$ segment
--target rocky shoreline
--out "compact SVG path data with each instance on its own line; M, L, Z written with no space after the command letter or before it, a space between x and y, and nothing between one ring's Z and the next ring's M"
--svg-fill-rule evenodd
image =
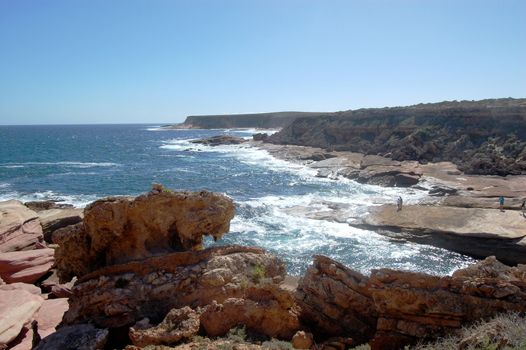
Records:
M96 201L79 213L80 221L71 225L71 208L55 208L53 224L46 227L60 227L51 232L52 243L45 242L42 229L45 218L17 201L1 202L0 255L0 348L19 349L149 349L155 346L178 349L344 349L367 343L373 350L398 349L421 340L431 340L459 329L462 325L509 311L526 312L526 264L511 268L491 257L446 277L386 269L373 270L368 277L325 256L315 256L313 263L299 280L287 276L282 260L257 247L225 246L202 249L203 235L211 235L217 240L227 233L235 211L232 200L220 194L205 192L173 192L156 184L151 191L135 198L112 197ZM31 254L43 255L45 259L27 258ZM61 222L56 217L61 210L64 214Z
M319 148L290 145L279 145L256 141L251 141L251 145L265 150L277 158L302 164L317 171L318 176L336 179L341 176L361 183L384 186L418 188L428 192L428 200L420 204L407 206L398 214L392 205L373 209L366 217L354 218L343 217L339 207L319 215L310 214L311 218L318 218L340 222L348 222L351 226L369 229L393 238L434 245L478 258L483 258L494 255L500 260L509 264L526 263L526 219L520 210L522 202L526 197L526 176L520 175L496 176L463 174L454 163L446 162L421 164L415 161L394 161L389 158L342 151L329 151ZM505 197L504 213L499 210L499 196Z

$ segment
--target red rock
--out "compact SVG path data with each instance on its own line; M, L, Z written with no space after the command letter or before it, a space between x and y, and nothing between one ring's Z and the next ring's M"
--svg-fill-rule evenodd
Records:
M31 321L36 320L38 325L38 333L41 339L43 339L56 331L56 327L61 323L64 312L69 308L68 300L64 298L59 299L50 299L44 300L40 308L33 316ZM22 338L16 344L11 344L12 346L11 350L26 350L32 348L33 332L30 326L26 326L27 330Z
M316 256L314 262L300 282L298 288L298 303L302 309L301 320L310 325L321 335L345 337L349 335L356 335L358 342L370 341L372 350L399 349L420 339L442 336L459 328L464 324L509 311L526 312L526 265L510 267L498 262L493 256L467 268L459 270L451 276L438 277L420 273L387 269L374 270L368 278L328 258Z
M295 349L310 349L314 343L312 333L307 332L303 331L298 331L293 337L291 341L292 345Z
M17 337L25 325L29 323L33 318L34 315L41 306L44 300L41 296L33 294L23 289L15 289L11 290L0 290L0 347L9 343Z
M41 289L36 286L32 284L23 283L17 282L8 284L2 285L0 285L0 291L20 290L24 290L32 294L41 296Z
M34 245L43 237L42 228L37 213L29 209L20 202L16 200L10 200L8 201L0 202L0 252L10 252L22 250L33 249Z
M0 275L3 280L8 283L18 282L33 283L50 270L54 262L54 250L49 248L35 250L4 253L0 253Z

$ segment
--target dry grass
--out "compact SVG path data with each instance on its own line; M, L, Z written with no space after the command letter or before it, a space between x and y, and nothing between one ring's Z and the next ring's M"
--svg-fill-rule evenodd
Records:
M413 350L526 350L526 317L520 315L516 313L508 313L498 315L488 321L480 321L472 325L462 328L457 334L442 338L434 342L426 344L420 344L410 349Z

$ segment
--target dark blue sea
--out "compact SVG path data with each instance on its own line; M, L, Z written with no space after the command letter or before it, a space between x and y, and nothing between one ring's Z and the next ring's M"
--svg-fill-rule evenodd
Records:
M208 245L221 244L235 244L260 246L276 254L286 262L289 273L296 275L303 273L315 254L327 255L366 274L373 268L390 267L443 275L474 262L471 258L434 247L389 239L370 231L353 228L346 223L314 218L312 214L329 212L335 208L344 208L351 217L366 213L372 206L394 201L399 194L409 203L425 200L426 192L413 189L386 188L360 184L344 179L332 179L318 178L315 171L303 165L294 164L274 158L265 151L246 145L219 146L215 147L192 144L189 140L223 134L249 138L256 130L180 130L160 131L156 125L72 125L54 126L0 126L0 200L17 199L23 201L52 199L82 207L96 199L111 195L136 195L149 190L152 183L160 183L173 190L197 190L206 189L223 193L234 199L238 212L231 224L231 231L219 242L206 241Z

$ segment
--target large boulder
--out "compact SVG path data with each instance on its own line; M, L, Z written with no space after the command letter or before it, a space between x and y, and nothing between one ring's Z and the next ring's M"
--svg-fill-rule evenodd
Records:
M55 332L57 327L61 323L64 312L69 308L67 299L63 298L59 299L48 299L44 300L40 308L33 316L30 325L26 325L20 336L11 345L11 350L26 350L32 348L35 337L42 339ZM34 334L35 330L37 334Z
M83 209L69 208L65 209L53 208L54 209L43 210L38 212L38 216L40 220L42 226L44 238L45 242L52 243L52 233L56 230L67 226L76 224L82 221L83 217Z
M325 257L315 257L315 261L299 284L298 303L303 309L302 320L322 335L331 336L357 336L360 342L369 341L372 349L398 349L422 339L442 336L458 329L464 324L509 311L526 312L526 264L511 268L499 262L492 256L468 268L459 270L451 276L440 277L420 273L387 269L373 270L369 279L346 267Z
M160 324L154 327L138 329L134 327L130 328L129 336L135 346L140 346L170 344L175 343L183 339L189 339L198 333L200 325L199 317L199 313L187 306L179 309L172 309Z
M358 272L354 271L331 259L323 256L314 256L313 265L309 267L304 277L300 279L297 291L297 301L301 309L301 320L321 337L348 336L352 337L358 341L365 341L373 336L376 330L377 312L373 302L371 292L367 286L368 278Z
M38 241L43 237L41 225L37 214L22 204L22 202L15 200L0 202L0 253L5 252L11 252L15 251L33 249Z
M90 322L101 328L114 328L132 325L144 318L148 318L154 323L159 323L171 309L189 306L193 308L211 305L216 302L224 305L224 314L216 307L208 308L206 320L202 322L216 335L224 334L233 326L244 324L262 333L272 336L292 336L298 329L298 310L291 293L279 287L279 283L284 279L285 271L283 263L278 259L260 249L234 246L226 246L203 250L174 253L160 257L155 257L139 262L131 262L120 265L110 266L81 277L73 289L73 294L70 299L70 308L63 318L66 324ZM222 321L229 322L230 327L219 329L216 325ZM241 311L245 313L235 314Z
M32 320L34 315L41 306L44 300L41 296L21 288L15 288L17 289L4 290L0 290L0 348L7 345L17 337L25 326Z
M87 206L84 211L84 222L57 230L53 235L53 242L60 244L55 254L60 281L69 281L74 276L80 277L105 266L124 263L185 250L198 250L203 248L203 235L212 235L216 240L229 230L230 221L234 215L235 208L232 200L226 196L205 191L197 192L174 192L157 188L151 192L133 199L124 197L101 199Z
M35 250L14 252L4 253L0 253L0 275L3 280L8 283L20 282L29 283L33 283L35 282L49 271L53 265L54 261L54 249L49 248Z
M278 288L272 283L253 284L246 288L243 296L229 298L220 303L216 302L215 300L204 308L204 312L201 314L200 321L207 335L212 337L225 335L232 328L242 325L249 329L273 338L285 339L289 340L300 327L298 316L298 309L291 293L284 289Z

